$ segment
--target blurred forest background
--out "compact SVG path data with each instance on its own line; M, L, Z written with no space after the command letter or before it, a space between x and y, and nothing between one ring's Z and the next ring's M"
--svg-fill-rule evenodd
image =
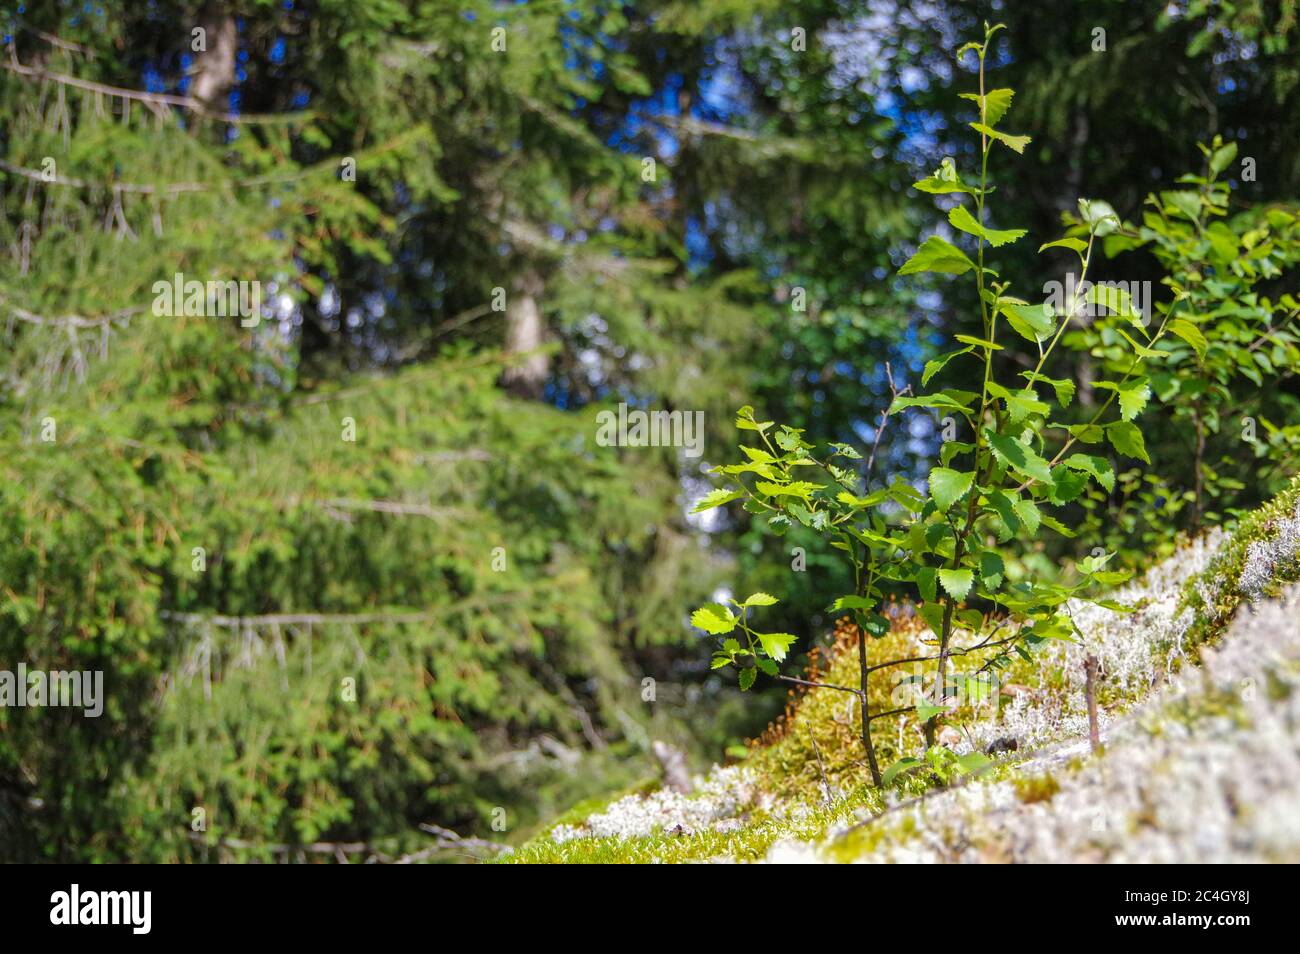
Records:
M781 540L760 533L741 509L686 514L710 486L705 470L731 455L737 406L867 449L891 386L909 384L971 311L962 295L893 274L942 211L908 185L963 149L953 125L974 113L954 50L1001 20L993 83L1017 89L1016 126L1036 147L997 187L1000 215L1032 231L1012 257L1022 288L1061 278L1032 254L1082 195L1109 201L1123 218L1140 218L1146 194L1206 165L1195 144L1221 134L1255 172L1226 171L1241 210L1300 198L1300 62L1295 0L1006 0L685 0L84 2L31 0L0 9L0 468L0 666L105 671L106 711L0 708L0 860L208 860L277 857L278 846L364 842L394 856L428 845L421 823L510 840L574 802L653 774L652 740L682 747L699 766L721 759L782 709L783 690L745 698L715 675L687 612L720 588L780 594L772 626L799 635L801 654L828 639L827 600L846 590L837 564L797 527ZM1185 532L1266 498L1293 471L1297 384L1288 373L1259 388L1259 369L1233 381L1232 407L1259 420L1275 451L1243 455L1233 422L1167 411L1145 430L1153 465L1078 508L1079 552L1103 544L1135 564ZM619 405L705 413L705 451L597 446L596 413ZM261 282L261 322L153 315L154 284L185 278ZM923 418L882 435L876 477L927 471L935 436ZM1098 277L1161 282L1164 264L1141 249L1102 263ZM1089 381L1093 356L1080 336L1060 375Z

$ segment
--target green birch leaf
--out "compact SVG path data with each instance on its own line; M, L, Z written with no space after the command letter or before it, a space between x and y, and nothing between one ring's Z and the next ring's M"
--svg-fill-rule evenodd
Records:
M980 579L986 589L991 591L995 590L1000 586L1005 574L1005 565L1003 559L996 551L986 550L980 554Z
M939 569L938 574L939 581L945 591L956 600L964 599L971 589L974 579L974 572L969 569L963 568L959 569Z
M959 205L948 211L948 220L950 225L978 238L982 238L994 247L999 248L1024 237L1026 229L994 229L981 225L971 213L966 211L965 205Z
M1199 358L1204 359L1208 347L1208 341L1204 335L1197 326L1187 319L1179 318L1169 322L1168 330L1192 347Z
M781 633L764 634L760 633L756 635L763 649L774 661L781 662L786 658L790 646L796 641L797 637L791 634Z
M1062 461L1063 466L1092 475L1107 491L1113 491L1115 483L1115 475L1109 461L1104 458L1076 453Z
M898 274L903 275L926 272L959 275L973 269L975 265L964 252L938 236L931 236L925 240L915 254L899 269Z
M1000 142L1019 154L1023 154L1025 148L1033 139L1029 136L1018 136L1005 133L994 129L984 124L971 122L970 126L978 132Z
M965 207L959 205L950 210L947 218L954 228L983 239L993 246L998 247L1012 243L1027 234L1026 230L1021 229L1003 230L990 229L980 224Z
M732 491L724 489L716 489L711 491L696 504L691 513L701 513L717 507L745 496L744 491Z
M1072 237L1068 237L1046 243L1040 246L1039 253L1051 248L1060 247L1071 249L1077 253L1081 254L1085 252L1087 248L1087 243L1078 238Z
M917 574L917 586L923 600L928 603L934 603L937 598L937 570L932 567L922 567Z
M900 773L909 769L913 768L922 764L920 760L910 757L905 757L897 761L887 768L882 776L881 784L886 787L890 785Z
M1003 463L1023 476L1051 484L1051 471L1047 461L1040 456L1023 440L1005 435L1001 435L985 430L986 438L995 456Z
M1109 441L1116 451L1126 456L1141 460L1147 464L1151 463L1145 447L1145 443L1141 432L1135 424L1125 421L1111 423L1106 428L1106 435Z
M1051 338L1056 329L1056 324L1054 311L1049 303L1035 304L1023 303L1015 300L1009 301L1004 299L998 309L1006 318L1016 332L1026 339L1037 343Z
M927 386L931 378L943 368L953 358L969 353L974 350L973 347L967 347L927 361L924 367L921 381L923 386Z
M698 609L692 614L691 621L692 625L714 635L720 635L733 631L738 620L727 607L716 603L712 603Z
M1146 377L1134 382L1130 382L1120 389L1118 396L1122 420L1133 421L1147 405L1151 392L1149 384Z
M972 487L974 480L974 472L960 472L941 467L931 469L929 476L930 494L941 511L946 511Z
M989 91L982 97L977 93L962 93L961 97L979 104L981 108L981 121L992 128L1003 118L1011 106L1015 91L1006 87Z

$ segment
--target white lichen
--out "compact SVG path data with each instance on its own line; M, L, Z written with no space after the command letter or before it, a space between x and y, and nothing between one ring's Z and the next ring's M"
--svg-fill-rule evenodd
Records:
M1300 507L1295 514L1279 521L1275 532L1268 539L1252 542L1248 548L1244 566L1238 581L1238 588L1250 602L1257 602L1277 575L1279 567L1297 559L1300 554Z
M1104 735L1105 752L1072 771L1067 763L1087 754L1086 741L1078 740L1031 761L1017 773L1020 782L1050 774L1059 788L1049 798L1025 801L1015 780L971 784L933 794L921 801L868 823L884 826L860 862L1073 862L1220 863L1300 860L1300 587L1293 586L1281 599L1240 613L1217 650L1205 653L1204 668L1186 668L1135 711L1116 721ZM791 856L788 846L768 860ZM826 858L828 841L816 848Z
M1082 600L1070 600L1066 608L1083 638L1075 642L1053 641L1040 649L1035 659L1040 673L1059 672L1064 685L1023 694L1004 704L996 718L977 720L967 727L968 741L956 751L982 750L998 738L1015 737L1021 750L1036 749L1053 742L1086 735L1089 726L1086 707L1084 661L1089 654L1097 656L1106 684L1121 698L1135 700L1143 698L1170 674L1185 655L1184 637L1193 620L1192 613L1180 609L1183 585L1205 570L1226 539L1222 533L1213 532L1185 546L1174 557L1153 567L1144 576L1109 594L1115 602L1138 608L1132 613L1122 613Z
M718 830L735 830L737 816L754 802L757 790L751 773L742 766L714 767L708 776L694 779L695 790L689 796L664 788L645 794L628 795L610 804L602 811L590 816L580 825L560 825L551 830L550 837L557 842L596 837L640 838L663 832L690 833L715 826Z

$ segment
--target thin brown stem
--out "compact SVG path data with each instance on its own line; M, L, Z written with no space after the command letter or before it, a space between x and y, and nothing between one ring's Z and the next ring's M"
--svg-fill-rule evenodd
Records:
M829 689L850 693L856 695L861 695L860 690L856 688L843 686L832 684L806 680L784 675L777 675L779 680L799 685L810 688Z

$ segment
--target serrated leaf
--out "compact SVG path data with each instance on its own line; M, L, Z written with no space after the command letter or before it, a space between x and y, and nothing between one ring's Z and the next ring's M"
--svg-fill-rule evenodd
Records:
M981 106L981 121L991 127L996 125L1009 109L1014 97L1014 91L1008 87L987 91L982 98L978 93L962 93L961 97L975 102Z
M740 445L740 449L749 459L752 462L760 464L771 464L776 462L777 458L773 457L770 453L764 450L744 445Z
M753 686L757 677L757 669L753 668L745 668L740 670L738 679L739 685L742 691L746 691Z
M1160 193L1160 198L1165 207L1166 212L1177 211L1190 220L1195 221L1199 219L1201 203L1201 198L1197 192L1186 190L1180 191L1166 191Z
M1042 382L1053 388L1058 404L1063 408L1068 407L1072 401L1075 393L1076 387L1073 381L1066 379L1054 379L1032 371L1030 372L1022 372L1022 376L1032 383Z
M927 386L931 378L951 360L956 357L969 353L975 349L967 347L927 361L924 367L921 380L923 386Z
M1049 500L1053 503L1059 505L1071 502L1079 497L1086 487L1088 480L1088 475L1071 469L1062 464L1053 469L1053 485L1049 494Z
M1004 399L1011 423L1015 425L1019 424L1032 414L1047 415L1050 409L1048 405L1037 398L1037 394L1031 389L1025 389L1020 391L1007 394Z
M747 405L738 410L735 425L738 429L752 430L761 432L772 426L773 422L756 422L753 416L753 408Z
M1085 300L1094 305L1104 307L1117 316L1130 319L1135 319L1140 317L1139 313L1135 310L1130 296L1126 289L1115 284L1095 283L1089 286L1085 294Z
M760 644L767 655L778 662L782 661L786 658L789 648L796 641L797 637L793 635L784 633L773 633L769 634L757 633Z
M1113 329L1132 347L1136 355L1144 359L1158 358L1162 357L1162 352L1140 344L1137 342L1121 328ZM1135 318L1130 321L1139 327L1141 327Z
M745 496L744 491L734 491L722 488L711 491L700 500L691 511L692 514L704 512Z
M1113 491L1115 483L1115 475L1109 461L1104 458L1077 453L1071 455L1062 462L1064 466L1091 475L1108 491Z
M749 596L741 605L744 607L751 607L775 605L778 601L776 598L764 592L757 592Z
M965 253L938 236L931 236L925 240L917 251L899 270L898 275L905 275L926 272L959 275L974 268L974 264Z
M1078 238L1072 237L1067 237L1061 239L1046 243L1040 246L1039 253L1051 248L1060 247L1067 248L1081 254L1087 250L1087 243Z
M785 484L778 484L770 482L759 481L755 483L755 488L764 495L773 497L786 496L796 497L807 500L815 490L820 489L821 485L815 485L806 481L795 481Z
M936 504L943 511L949 510L955 502L969 491L974 482L974 472L960 472L941 467L931 469L929 476L930 493Z
M1081 424L1079 425L1071 425L1067 428L1072 437L1082 443L1089 444L1101 443L1104 439L1104 430L1102 426L1095 424Z
M1191 346L1199 358L1204 358L1208 347L1208 342L1204 335L1197 326L1187 319L1179 318L1169 322L1168 330Z
M692 625L714 635L720 635L733 631L738 620L727 607L716 603L712 603L698 609L692 614L691 621Z
M873 598L855 595L848 595L836 599L828 608L828 612L837 612L845 610L871 610L878 602Z
M990 229L980 224L969 212L964 206L959 205L950 210L948 214L948 220L953 227L984 240L994 247L999 247L1012 243L1027 234L1026 230L1021 229L1003 230Z
M1040 456L1022 440L1005 435L999 435L986 430L985 433L990 447L997 458L1009 467L1024 476L1047 483L1051 483L1051 471L1047 461Z
M1031 136L1021 136L1013 135L994 129L987 125L980 123L971 123L970 126L978 132L1000 142L1019 154L1023 154L1024 150L1032 141Z
M787 451L793 451L802 446L806 446L800 437L801 431L783 425L778 432L775 439L778 446Z
M1012 499L1001 491L995 491L987 496L989 504L998 515L1012 535L1020 529L1021 520L1015 509Z
M1127 384L1119 390L1118 397L1122 419L1128 421L1134 420L1147 405L1151 393L1148 381L1144 378L1138 381Z
M956 600L964 599L969 592L974 582L974 572L969 569L963 568L959 569L939 569L938 574L939 581L945 591Z
M914 397L899 397L894 399L889 409L889 414L910 407L921 407L946 410L966 411L966 407L943 392L925 395Z
M1068 538L1073 538L1077 536L1077 532L1052 516L1042 515L1042 525L1045 526L1059 534Z
M1026 339L1037 343L1046 340L1052 336L1056 328L1054 311L1049 303L1033 304L1003 301L998 309L1006 318L1016 332Z
M1042 513L1033 501L1026 499L1017 499L1013 504L1013 508L1031 536L1036 535L1043 520Z
M937 598L937 570L932 567L922 567L917 573L917 586L923 600L928 603L933 603Z
M1129 457L1141 460L1147 464L1151 463L1145 447L1143 435L1137 426L1130 422L1122 421L1110 424L1106 428L1106 435L1109 441L1116 451Z
M1005 574L1005 565L1001 556L994 551L986 550L980 554L980 578L986 590L995 590L1000 586Z
M936 602L929 602L916 608L917 613L924 619L932 631L937 635L941 632L943 619L945 612L943 604Z
M931 194L947 194L959 192L975 195L979 195L979 190L971 187L962 182L951 157L945 157L938 168L928 177L913 184L917 190Z

